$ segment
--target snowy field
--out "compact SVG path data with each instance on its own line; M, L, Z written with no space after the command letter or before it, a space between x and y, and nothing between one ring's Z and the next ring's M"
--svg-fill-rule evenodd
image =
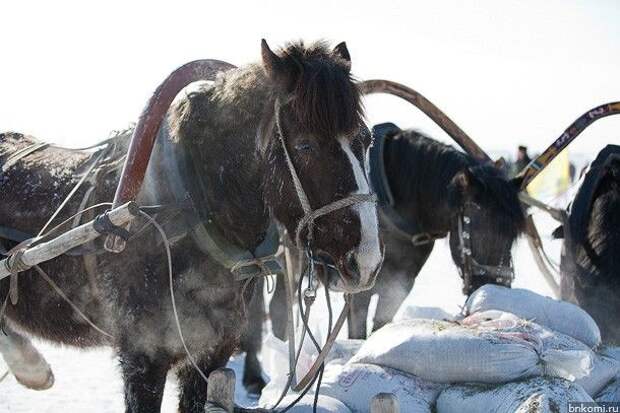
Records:
M37 346L51 365L55 374L55 384L51 389L39 392L29 390L19 385L12 376L8 376L0 385L0 412L20 413L25 412L52 413L67 411L74 413L117 412L124 410L122 388L122 383L117 362L112 352L106 349L86 351L52 345L47 343L37 343ZM414 288L404 305L430 306L440 307L451 313L457 313L464 301L464 297L461 293L461 280L451 259L447 240L438 241L430 258L417 280ZM516 272L515 287L526 288L542 294L551 296L551 291L537 269L525 239L521 239L516 245L513 254ZM237 373L236 400L238 404L249 406L256 405L257 401L246 396L240 381L244 356L235 356L229 364ZM162 412L175 412L177 403L177 387L175 378L171 373L167 383L162 408ZM543 216L536 214L541 234L545 239L554 227L554 222ZM546 245L553 257L559 260L560 242L546 239ZM6 370L0 360L0 374Z

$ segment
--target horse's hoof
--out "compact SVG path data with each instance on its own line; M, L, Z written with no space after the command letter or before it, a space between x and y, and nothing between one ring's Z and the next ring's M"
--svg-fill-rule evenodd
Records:
M22 375L15 374L16 380L22 385L30 389L35 390L46 390L52 387L55 381L54 373L50 370L49 370L46 377L20 376Z
M54 383L54 375L52 369L43 356L33 345L30 340L11 331L11 334L1 335L0 346L0 352L10 370L20 384L30 389L37 390L46 390L52 387Z
M265 381L261 377L246 381L243 384L245 389L249 397L253 397L258 398L261 394L263 389L266 385Z

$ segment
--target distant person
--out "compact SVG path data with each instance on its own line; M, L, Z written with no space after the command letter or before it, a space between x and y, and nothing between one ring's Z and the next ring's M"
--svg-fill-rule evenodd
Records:
M526 146L520 145L518 148L516 159L513 164L513 168L512 175L515 176L527 166L531 161L531 159L528 154L528 149Z

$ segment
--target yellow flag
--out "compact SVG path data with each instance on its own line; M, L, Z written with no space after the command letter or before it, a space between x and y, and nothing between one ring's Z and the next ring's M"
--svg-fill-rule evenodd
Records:
M551 162L527 187L527 192L531 195L537 198L545 198L554 197L566 191L570 185L570 167L569 162L568 149L566 148L555 157Z

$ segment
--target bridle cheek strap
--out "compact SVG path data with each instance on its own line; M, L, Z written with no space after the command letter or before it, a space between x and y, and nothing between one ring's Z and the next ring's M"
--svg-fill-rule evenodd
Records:
M471 239L471 219L465 212L465 206L462 210L458 217L458 232L460 248L461 262L461 273L463 280L463 294L471 294L472 281L474 276L485 276L494 278L496 282L510 286L514 278L514 269L511 260L509 265L503 265L503 261L498 266L480 264L474 258L472 254Z
M301 233L305 227L308 227L308 238L312 239L312 232L314 221L318 218L340 209L346 208L358 204L366 202L376 203L377 199L375 193L361 194L353 194L328 204L313 211L300 179L287 148L280 120L280 100L276 98L274 104L274 108L275 126L279 141L282 147L287 165L292 178L294 187L299 201L301 205L304 215L300 220L297 226L295 234L295 245L300 249L304 249L301 240Z

